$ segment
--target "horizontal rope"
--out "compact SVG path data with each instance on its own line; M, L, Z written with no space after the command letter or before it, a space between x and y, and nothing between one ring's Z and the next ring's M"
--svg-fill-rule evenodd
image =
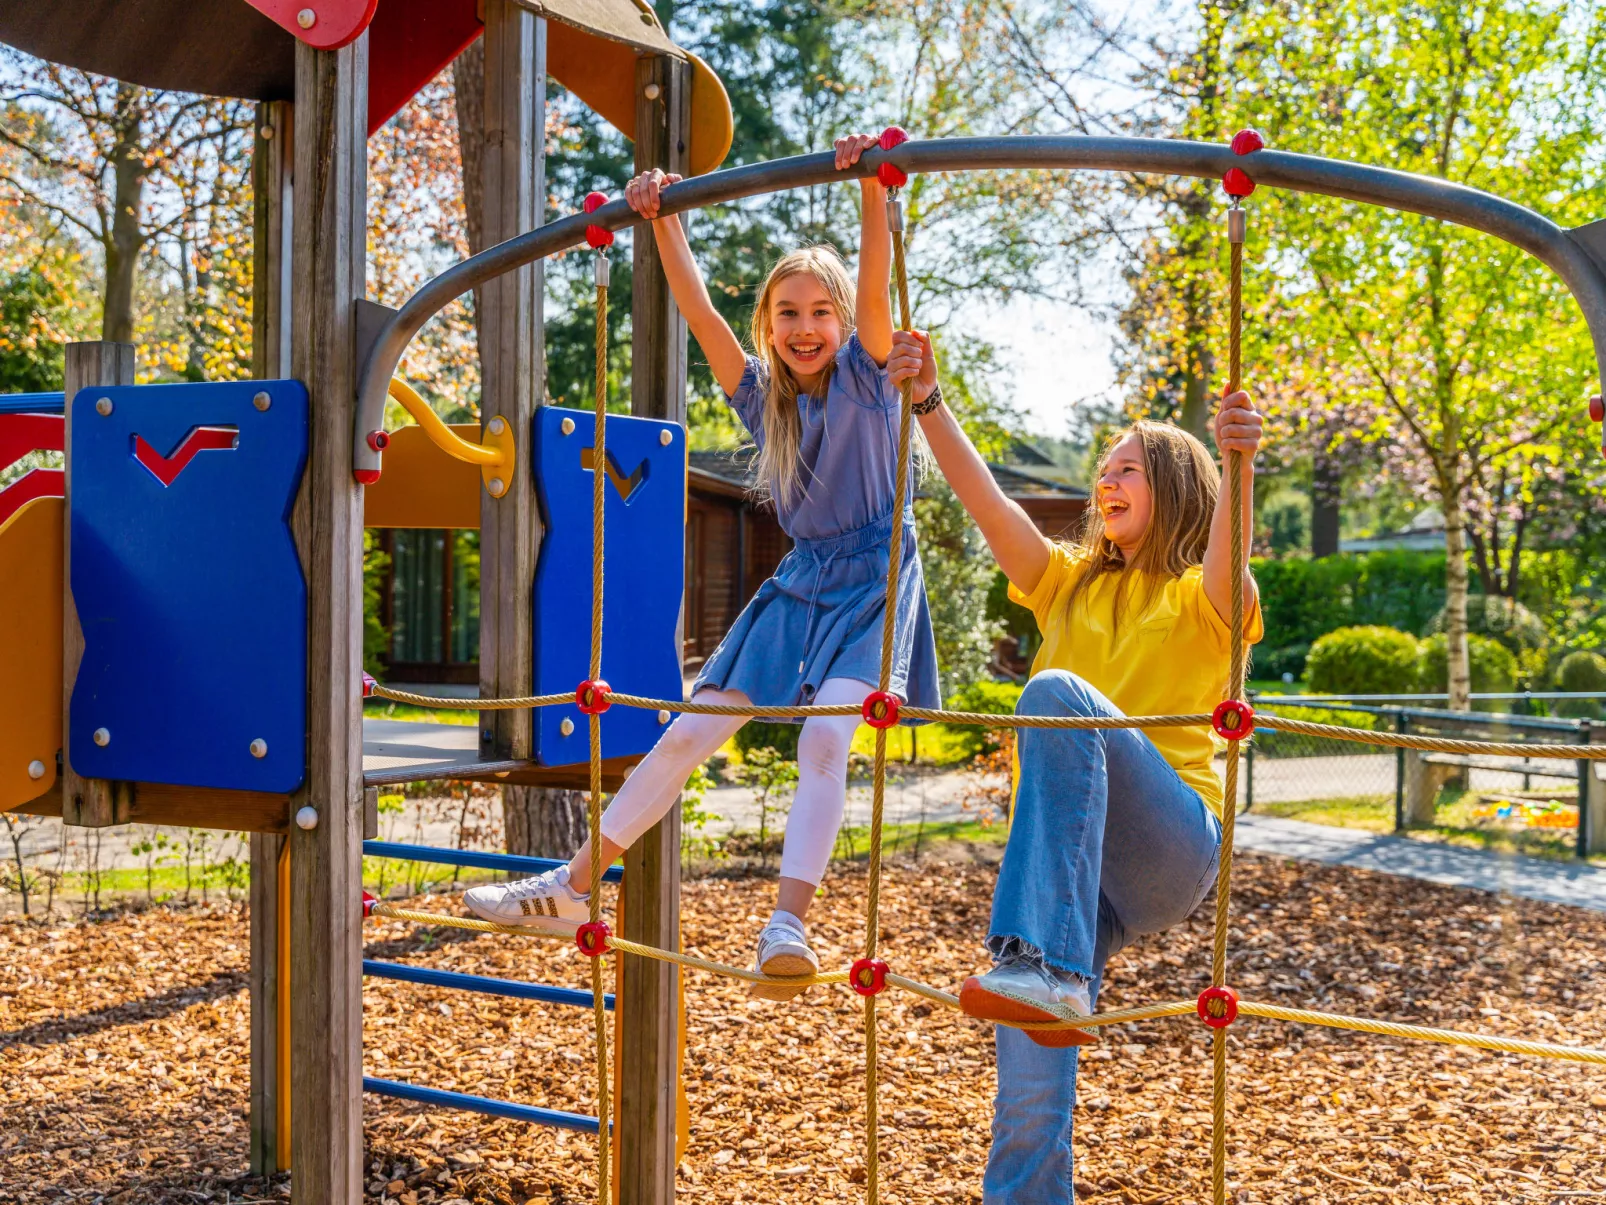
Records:
M537 696L499 699L459 698L443 698L398 690L381 684L375 684L370 689L371 695L402 703L440 710L477 710L488 711L538 708L575 702L575 692Z
M1606 1050L1538 1042L1413 1025L1242 1001L1237 1008L1240 1014L1382 1035L1560 1060L1606 1065Z

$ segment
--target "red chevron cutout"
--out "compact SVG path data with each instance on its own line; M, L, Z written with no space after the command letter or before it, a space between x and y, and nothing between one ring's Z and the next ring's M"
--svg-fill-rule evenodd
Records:
M134 437L134 458L145 467L166 487L170 486L198 452L209 450L233 450L237 445L238 428L234 426L198 426L191 429L168 456L162 456L139 434Z
M64 424L63 416L38 413L0 415L0 470L8 467L23 456L34 451L62 451Z
M64 498L64 475L62 469L33 469L0 491L0 526L27 503L42 497Z

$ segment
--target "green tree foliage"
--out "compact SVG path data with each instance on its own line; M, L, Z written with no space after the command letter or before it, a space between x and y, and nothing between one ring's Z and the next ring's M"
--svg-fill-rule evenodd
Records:
M1468 638L1471 670L1471 692L1509 693L1517 688L1519 665L1516 655L1495 639L1470 633ZM1426 693L1442 693L1447 691L1449 677L1446 635L1438 633L1421 642L1418 670L1418 689ZM1479 710L1508 711L1508 704L1498 701L1480 701Z
M0 277L0 393L61 390L64 358L64 343L61 331L73 308L66 282L37 266L26 267Z
M944 687L947 692L959 690L986 676L996 641L1004 634L1004 624L988 617L988 598L996 568L980 534L947 483L933 479L915 504L924 575Z

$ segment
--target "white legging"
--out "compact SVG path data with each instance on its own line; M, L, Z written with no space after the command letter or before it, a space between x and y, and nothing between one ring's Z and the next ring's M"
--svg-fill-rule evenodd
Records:
M786 825L780 875L818 885L824 874L845 812L847 758L859 716L813 717L803 723L798 749L799 781ZM681 713L622 786L602 816L602 832L612 843L628 848L668 812L688 777L742 727L748 717ZM874 687L850 678L825 679L812 702L821 705L860 703ZM694 696L694 701L733 704L749 703L744 692L703 689Z

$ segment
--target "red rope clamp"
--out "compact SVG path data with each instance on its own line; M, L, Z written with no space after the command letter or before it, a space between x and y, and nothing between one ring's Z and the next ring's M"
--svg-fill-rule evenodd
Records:
M861 710L864 722L873 728L882 729L893 727L899 723L900 700L892 693L877 690L865 698Z
M376 430L368 433L366 437L366 443L375 453L382 453L387 449L390 441L389 434L382 430Z
M1216 733L1225 740L1236 741L1249 737L1255 730L1255 712L1249 704L1236 700L1229 699L1218 704L1212 713L1211 724Z
M592 958L596 958L609 951L610 928L604 921L582 923L576 930L576 944L583 954Z
M1236 202L1252 194L1256 186L1251 177L1242 168L1232 167L1223 176L1223 188ZM1263 136L1257 130L1250 128L1239 131L1232 140L1230 148L1235 155L1244 156L1262 149L1265 145Z
M1208 1026L1215 1029L1223 1029L1231 1025L1238 1017L1239 1001L1237 993L1230 987L1213 987L1204 990L1198 997L1197 1010L1199 1017Z
M1589 397L1588 406L1588 413L1591 421L1598 424L1606 420L1606 402L1601 394Z
M589 246L599 250L614 244L614 233L603 227L595 225L587 225L585 229L586 240ZM584 212L590 214L608 202L609 198L603 193L593 191L586 196L583 203Z
M361 698L365 698L373 697L376 693L378 684L376 679L365 671L362 675L362 689Z
M857 994L868 998L879 994L886 988L886 977L889 972L888 963L879 959L862 958L855 961L850 968L849 984Z
M371 893L364 889L361 900L363 917L367 918L371 916L374 907L378 901L376 897Z
M599 715L607 711L611 705L611 688L605 680L588 680L581 682L576 691L576 705L584 715Z
M877 166L877 179L886 188L902 187L908 180L907 174L895 164L888 162L883 162ZM885 152L909 140L909 135L899 126L889 126L880 134L878 142L880 149Z

